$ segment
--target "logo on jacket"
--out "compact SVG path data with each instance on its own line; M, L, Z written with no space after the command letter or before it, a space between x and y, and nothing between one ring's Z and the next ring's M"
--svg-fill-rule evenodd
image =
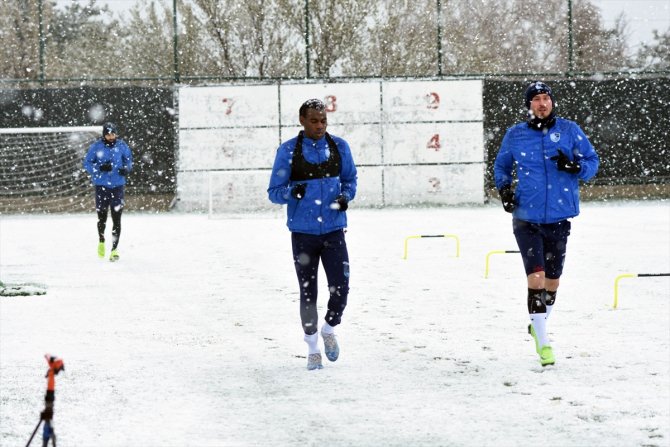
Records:
M550 135L551 142L557 143L560 139L560 134L559 132L555 132Z

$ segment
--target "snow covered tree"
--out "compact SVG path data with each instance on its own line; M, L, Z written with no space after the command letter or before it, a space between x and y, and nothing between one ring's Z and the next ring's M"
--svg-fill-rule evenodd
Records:
M435 0L417 0L410 2L403 0L387 0L379 3L366 19L364 35L359 41L360 45L353 45L348 53L349 59L342 67L344 74L352 76L362 75L373 76L432 76L438 71L436 47L437 37L437 13Z
M170 77L173 72L174 62L171 24L173 15L172 8L168 8L153 1L141 0L129 11L129 16L126 20L124 27L129 30L136 30L127 35L123 42L123 52L124 56L121 68L126 76L133 74L137 77Z
M670 70L670 28L661 34L658 30L653 30L653 42L649 44L643 43L637 55L637 67L643 70Z
M124 56L120 49L121 39L125 32L118 20L112 17L112 13L107 6L97 6L97 0L89 0L88 4L82 5L74 2L65 6L63 10L54 8L52 18L46 38L47 42L46 49L47 62L46 73L48 77L94 77L99 78L118 77L124 62Z
M573 65L575 71L589 72L600 71L615 71L629 68L630 60L627 55L628 51L625 38L627 24L624 16L620 15L614 28L608 30L604 27L599 9L586 0L573 1ZM564 31L558 34L561 49L558 63L564 66L569 67L568 54L568 34ZM563 30L567 29L567 24Z
M36 80L41 78L80 77L110 77L117 73L119 55L117 51L118 47L120 29L116 20L112 19L108 7L98 7L95 0L91 0L84 6L78 3L67 4L64 9L57 9L53 1L38 2L32 1L6 0L0 3L0 74L4 77L17 79Z

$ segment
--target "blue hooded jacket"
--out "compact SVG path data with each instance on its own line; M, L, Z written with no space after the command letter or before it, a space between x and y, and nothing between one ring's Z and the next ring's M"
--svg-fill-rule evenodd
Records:
M525 122L517 124L509 129L504 137L494 164L494 173L495 185L498 190L513 183L513 172L515 168L518 181L515 191L515 206L513 217L529 222L543 224L556 222L579 215L579 180L588 181L598 172L599 158L585 134L577 124L571 121L557 117L554 125L548 129L540 130L533 129ZM556 161L550 159L557 155L560 149L570 160L577 160L581 166L579 173L574 174L558 170Z
M91 145L83 161L83 168L90 174L93 185L98 186L106 186L111 188L126 185L126 176L119 175L119 169L122 168L126 169L127 173L131 172L133 165L132 153L128 145L121 139L116 139L115 143L111 146L107 146L102 137ZM100 170L100 166L110 161L112 165L112 170L107 172Z
M357 172L349 145L346 141L341 138L331 135L338 149L341 161L340 176L317 178L291 182L291 165L297 137L291 139L281 144L277 150L268 189L268 195L270 202L278 204L287 204L287 225L290 231L318 235L324 234L345 228L347 224L346 212L340 211L331 207L337 196L341 194L349 201L355 198L357 183ZM323 164L329 159L330 150L325 136L316 141L305 136L302 145L304 159L311 164ZM299 200L293 197L290 193L292 187L299 183L306 183L305 196Z

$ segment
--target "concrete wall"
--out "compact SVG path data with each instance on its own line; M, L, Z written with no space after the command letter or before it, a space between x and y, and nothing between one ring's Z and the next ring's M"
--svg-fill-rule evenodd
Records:
M213 212L232 212L271 208L266 191L276 150L281 141L294 137L301 128L298 121L298 108L308 98L320 98L327 104L330 133L345 138L349 143L359 170L357 206L482 203L485 197L484 188L485 157L482 100L482 81L377 81L323 84L280 84L245 86L184 87L179 90L179 153L177 161L177 189L180 210L206 210L211 206Z

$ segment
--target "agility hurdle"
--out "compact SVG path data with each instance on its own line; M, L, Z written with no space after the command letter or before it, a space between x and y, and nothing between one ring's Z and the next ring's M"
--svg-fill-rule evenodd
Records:
M489 264L491 255L496 254L503 254L520 253L520 251L516 250L493 250L486 254L485 268L485 272L484 279L488 278L489 270Z
M456 242L456 252L455 256L458 257L460 256L460 241L457 235L451 234L443 234L441 235L419 235L409 236L405 238L404 243L404 252L403 259L407 259L408 253L408 243L410 239L425 238L453 238Z
M613 308L616 309L618 305L618 284L620 280L624 278L645 277L653 277L670 276L670 273L639 273L637 274L623 274L616 277L614 283L614 299Z

